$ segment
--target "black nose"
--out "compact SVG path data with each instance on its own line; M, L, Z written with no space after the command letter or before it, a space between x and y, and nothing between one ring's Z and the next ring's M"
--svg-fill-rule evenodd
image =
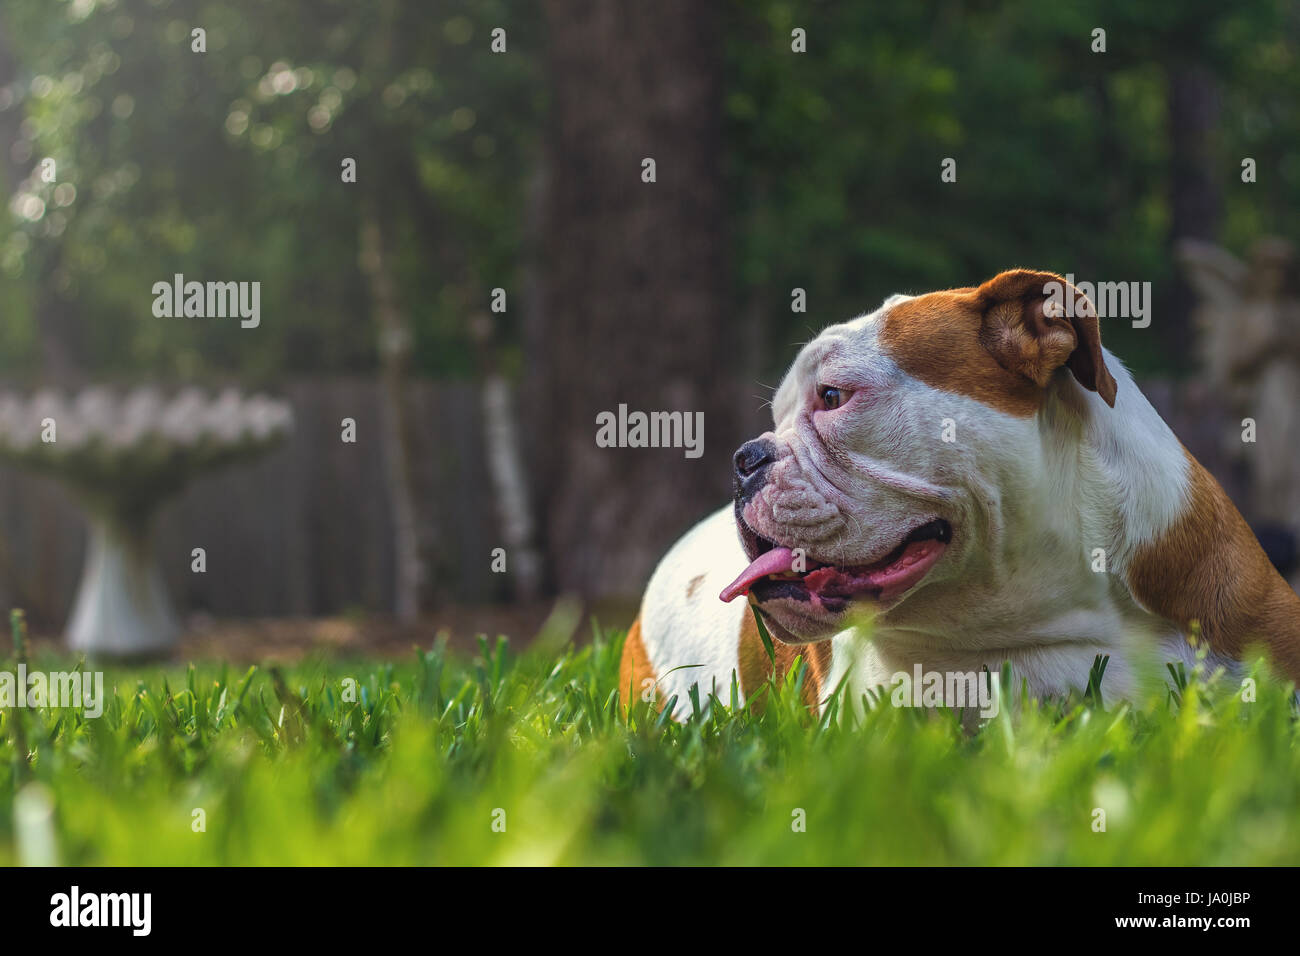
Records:
M741 501L747 501L765 481L768 468L776 459L776 447L770 440L760 438L746 442L735 452L734 461L735 495Z

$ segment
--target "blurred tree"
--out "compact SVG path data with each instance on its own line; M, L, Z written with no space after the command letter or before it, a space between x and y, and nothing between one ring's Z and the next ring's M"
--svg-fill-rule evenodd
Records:
M722 37L714 10L686 0L641 4L553 1L546 4L550 40L548 64L552 98L545 165L548 174L541 308L528 342L532 455L554 585L587 594L634 593L678 529L664 522L663 515L701 515L725 499L736 440L733 316L727 301L721 126ZM595 446L597 415L625 404L632 410L705 413L704 457L687 460L680 449L613 450Z
M1300 81L1300 6L1293 0L1249 0L1233 5L1166 0L1138 5L1109 0L1050 6L1022 0L994 4L951 1L923 6L757 1L728 7L727 150L739 307L767 337L758 354L764 380L774 381L799 343L824 324L873 308L889 293L971 284L1011 265L1044 267L1084 278L1151 281L1156 285L1153 328L1139 331L1123 321L1106 325L1105 340L1140 372L1176 369L1188 329L1169 247L1179 231L1213 232L1219 203L1230 240L1240 245L1262 232L1295 233L1292 214L1300 197L1300 121L1292 102ZM1256 156L1261 172L1258 184L1240 183L1243 156ZM790 312L793 287L808 290L808 314ZM957 159L957 183L940 182L940 161ZM791 51L791 30L806 31L807 53ZM1093 29L1106 29L1106 52L1092 52Z
M380 213L391 220L394 278L410 311L413 367L424 374L469 374L475 361L462 307L514 279L519 240L517 212L533 158L541 97L528 47L536 23L528 5L497 0L456 0L433 9L394 4L388 16L344 0L321 0L305 5L190 0L13 0L4 10L5 43L22 56L0 99L0 128L14 132L4 151L31 169L39 156L58 160L58 183L33 182L33 219L18 215L0 233L0 279L21 303L34 290L54 289L69 303L68 345L99 376L141 370L170 377L237 373L256 381L291 373L374 370L379 356L373 326L356 320L369 312L370 284L357 262L362 194L374 195ZM152 319L150 286L176 272L219 278L263 278L263 327L237 335L218 322ZM493 56L487 32L498 23L510 23L520 49L515 56ZM357 183L343 184L339 165L346 155L358 160ZM62 264L49 281L38 268L56 250ZM191 28L207 30L206 53L191 51Z
M1138 373L1178 369L1187 334L1168 243L1183 233L1212 235L1239 251L1262 233L1292 234L1300 194L1298 0L1036 3L1031 0L946 0L923 6L757 0L713 6L453 0L434 5L338 0L7 0L0 14L0 169L10 214L0 218L0 373L11 379L148 376L191 381L235 376L257 385L298 374L381 373L398 397L410 378L491 375L497 411L507 381L519 396L553 585L591 590L632 587L663 544L727 491L729 451L769 417L751 381L775 382L799 344L822 326L874 307L889 293L970 284L1012 264L1157 285L1152 330L1109 322L1104 338ZM594 415L623 401L643 409L702 409L708 424L705 459L690 462L662 451L604 453L593 444ZM262 327L237 331L220 321L152 318L151 285L175 275L262 280ZM399 523L418 527L396 543L409 572L421 555L435 584L461 556L418 517L419 487ZM495 287L507 290L512 308L493 315L486 358L470 333ZM361 242L368 233L382 250L382 272L365 268ZM393 400L388 427L421 438ZM642 159L656 159L657 183L640 182ZM1258 182L1240 181L1244 157L1257 161ZM207 30L206 53L191 51L191 29ZM357 183L342 182L340 162L357 160ZM957 182L938 176L945 157L957 160ZM792 289L806 290L807 312L791 311ZM495 28L508 35L508 52L492 52ZM56 161L53 182L38 175L42 158ZM1096 28L1106 29L1106 52L1092 51ZM806 34L806 53L791 48L794 28Z
M18 77L18 64L11 48L10 34L0 19L0 87L7 91L8 108L0 113L0 145L8 145L3 149L6 178L11 187L7 192L14 200L15 213L24 219L36 218L44 212L45 200L39 197L42 183L50 184L57 175L57 165L42 169L42 157L34 156L29 146L24 146L23 131L27 123L21 104L14 103L13 87ZM45 366L56 375L65 379L75 376L76 362L71 353L72 343L67 320L67 304L54 285L61 259L59 246L44 247L33 256L31 266L38 280L30 285L32 308L39 330L40 352ZM25 248L25 244L14 241L14 248ZM47 190L53 195L55 188Z
M45 370L68 382L68 354L85 356L88 372L100 377L135 369L168 379L236 373L256 382L304 371L380 370L385 386L386 473L393 514L399 615L409 619L418 609L426 555L441 555L444 566L460 559L421 512L412 468L416 427L404 405L408 372L466 374L476 365L464 311L515 276L520 188L529 166L536 105L530 56L496 56L489 48L489 30L508 22L525 50L533 18L492 0L450 3L435 11L385 0L369 7L333 0L303 6L127 0L56 5L18 0L11 14L28 63L24 72L0 51L6 96L0 118L13 131L9 156L55 155L61 172L57 184L14 174L22 220L2 250L8 278L26 278L42 338ZM220 321L152 318L150 288L177 272L206 279L260 279L264 323L253 332ZM205 52L192 49L191 30L205 30ZM356 176L344 177L343 162L353 162Z

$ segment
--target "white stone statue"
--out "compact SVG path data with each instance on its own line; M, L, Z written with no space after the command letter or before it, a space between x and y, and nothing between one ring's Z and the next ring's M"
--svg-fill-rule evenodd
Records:
M1182 240L1178 246L1178 258L1200 300L1193 317L1198 331L1198 353L1207 384L1220 393L1240 429L1225 436L1225 449L1231 457L1245 462L1249 478L1249 498L1245 509L1257 529L1270 526L1287 529L1293 538L1300 535L1300 260L1292 243L1278 238L1262 238L1253 245L1245 262L1216 245L1198 240ZM1254 423L1254 442L1244 440L1251 435L1247 419ZM1292 575L1292 585L1300 584L1300 572Z

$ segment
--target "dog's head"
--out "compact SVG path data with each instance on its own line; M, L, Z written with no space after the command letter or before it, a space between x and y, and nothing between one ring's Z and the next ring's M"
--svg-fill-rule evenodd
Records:
M1039 412L1050 389L1076 389L1062 383L1071 377L1113 407L1117 386L1104 362L1095 310L1075 289L1054 273L1016 270L1000 274L979 287L891 298L875 313L828 328L803 348L773 398L774 429L741 446L734 459L736 521L750 565L722 595L725 601L747 593L783 641L801 643L829 638L861 611L923 627L953 613L937 606L952 597L951 583L965 575L998 576L996 542L1011 496L1049 494L1034 471Z

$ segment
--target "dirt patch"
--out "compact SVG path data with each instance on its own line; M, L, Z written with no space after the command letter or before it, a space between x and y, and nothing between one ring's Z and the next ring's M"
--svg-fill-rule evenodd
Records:
M513 646L521 648L529 646L556 610L555 602L520 605L450 606L424 615L418 623L405 625L381 616L348 616L321 618L214 619L192 616L173 658L177 660L228 660L236 663L293 662L309 656L389 658L399 659L411 655L414 648L430 648L442 633L451 649L464 652L477 650L477 636L484 633L493 641L499 634L509 637ZM633 603L606 604L575 606L564 618L565 630L571 630L576 643L590 641L593 616L602 628L627 628L637 612ZM37 636L33 641L36 653L65 654L67 649L59 637Z

